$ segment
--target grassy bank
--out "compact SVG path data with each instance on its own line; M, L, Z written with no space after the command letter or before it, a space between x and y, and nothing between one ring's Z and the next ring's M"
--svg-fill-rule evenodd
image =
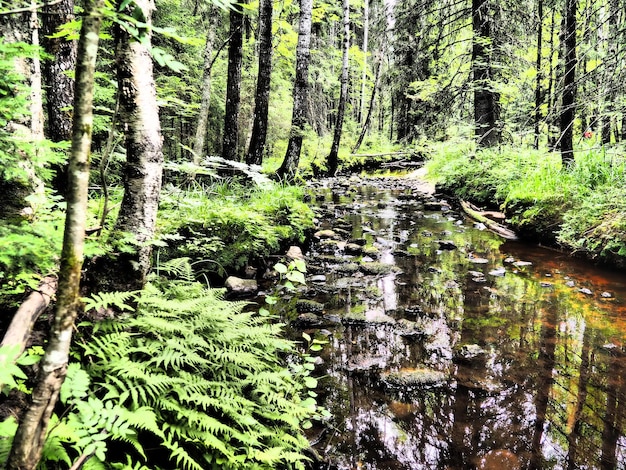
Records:
M572 166L568 168L562 167L559 153L522 148L507 147L479 150L469 141L432 144L428 164L428 173L440 190L481 206L504 211L510 225L524 238L560 245L565 249L588 258L619 267L626 267L626 159L622 148L605 149L594 142L583 141Z

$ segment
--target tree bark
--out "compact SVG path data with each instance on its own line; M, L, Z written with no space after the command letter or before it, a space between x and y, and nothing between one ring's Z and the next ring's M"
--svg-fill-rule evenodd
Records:
M472 64L474 95L474 111L475 133L478 146L491 147L499 144L501 139L499 95L493 88L493 70L492 65L493 43L495 39L492 35L492 24L493 20L490 16L489 7L489 0L472 0L472 23L474 35L472 46Z
M259 59L257 85L255 99L254 123L248 152L246 156L246 163L261 165L267 137L269 104L272 64L272 0L260 0L259 5Z
M95 66L104 0L88 1L84 3L85 12L78 47L78 55L71 154L70 159L70 191L67 198L67 208L55 317L50 339L42 362L31 398L31 403L20 422L6 467L11 470L29 470L35 468L40 458L50 418L66 373L74 321L81 307L79 291L86 223L89 174L89 160L93 122L92 108Z
M72 119L71 107L74 97L74 81L67 73L74 70L76 62L77 45L76 41L60 38L49 37L57 32L59 27L74 19L74 0L64 0L59 3L44 7L42 14L42 46L51 59L43 61L43 74L46 87L47 123L47 135L53 141L57 142L71 139Z
M218 16L215 7L210 7L207 17L208 25L204 53L204 65L202 83L202 94L198 120L196 127L193 149L193 164L199 165L204 154L209 113L211 94L211 71L214 60L212 56L213 54L213 45L215 38L215 24Z
M363 11L363 63L361 81L360 103L359 108L358 122L363 124L364 128L365 126L364 118L366 99L366 90L367 72L369 41L369 0L364 0Z
M306 102L308 86L308 71L310 59L310 49L313 0L300 0L300 14L298 40L296 50L296 66L293 96L293 106L290 136L285 156L281 166L277 172L278 176L289 182L293 181L297 172L303 140L303 136L305 125Z
M539 149L541 117L541 106L543 101L542 86L543 75L542 66L543 31L543 0L537 0L537 44L536 67L535 101L534 118L534 148Z
M241 79L241 75L243 52L242 48L243 36L243 13L240 6L233 6L229 13L230 23L230 39L228 59L228 68L224 127L222 157L227 160L238 161L239 159L238 147L239 141L239 122Z
M349 65L350 33L350 20L349 13L350 7L349 0L343 0L343 54L342 65L341 84L336 123L331 149L327 159L327 171L329 175L334 176L338 170L338 153L342 134L345 111L348 95Z
M46 5L42 12L42 45L45 51L51 58L43 61L43 80L46 92L47 127L46 128L48 138L54 142L71 141L72 117L71 105L74 99L74 80L67 73L74 70L76 63L77 44L75 40L69 40L65 38L56 38L50 37L57 32L60 26L74 19L74 0L64 0L51 6ZM67 165L61 164L53 166L56 175L52 183L58 193L65 195L68 189L67 184Z
M142 288L151 264L150 259L152 250L150 242L155 233L156 219L162 180L163 155L162 146L163 141L160 126L152 59L147 46L134 38L120 28L117 32L117 62L118 84L120 95L120 114L126 130L126 163L124 171L124 194L116 226L116 231L132 234L138 244L137 252L129 259L119 259L125 266L118 271L116 281L122 281L118 289L134 290ZM154 8L153 0L135 0L135 4L143 10L147 24L151 23L151 14Z
M560 139L561 159L564 166L569 166L574 162L573 143L573 128L575 116L576 76L576 65L577 61L576 46L576 20L577 0L566 0L565 3L564 27L565 61L563 81L564 86L561 101L560 124Z
M382 61L382 56L378 62L376 68L375 81L370 98L369 103L368 111L359 136L355 145L352 150L352 153L356 153L360 147L369 128L373 111L375 104L375 99L377 91L380 86L381 67Z

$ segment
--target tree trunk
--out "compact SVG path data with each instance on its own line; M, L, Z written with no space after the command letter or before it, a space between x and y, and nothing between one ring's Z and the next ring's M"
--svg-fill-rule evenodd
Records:
M500 117L499 94L493 90L492 50L493 52L492 22L488 6L489 0L472 0L472 23L474 35L472 46L472 64L474 95L474 111L475 135L479 146L490 147L499 144L501 139L499 124Z
M205 147L211 96L211 71L214 60L212 57L213 53L213 45L215 38L215 26L218 15L215 7L209 7L209 11L207 16L208 28L206 38L204 53L204 65L202 83L202 93L201 102L193 146L193 163L197 165L201 162L205 151Z
M33 142L33 153L39 152L39 146L36 141L44 138L43 125L43 104L40 57L33 53L31 57L23 56L14 59L14 69L24 78L24 82L30 89L30 95L28 99L29 113L18 120L7 123L5 131ZM25 179L0 180L0 191L4 196L3 203L0 207L0 217L12 220L21 220L33 210L28 198L34 194L43 194L44 190L43 182L37 175L28 153L20 150L19 154L23 157L19 164L29 176ZM18 13L0 15L0 35L6 43L24 43L39 47L39 33L37 13L37 5L31 0L31 9Z
M363 124L365 126L364 118L366 98L366 89L368 56L369 28L369 0L364 0L363 13L363 62L361 82L361 87L359 111L358 122Z
M266 142L268 124L269 102L272 65L272 0L260 0L259 5L259 57L258 74L255 101L254 121L249 148L246 158L246 163L261 165Z
M333 176L337 173L338 167L338 154L342 131L346 105L348 97L349 63L350 33L350 20L349 13L350 7L349 0L343 0L343 57L342 64L341 85L339 101L337 111L337 116L335 130L331 149L327 159L327 171L329 175Z
M376 67L375 81L369 101L369 105L366 117L362 127L361 132L353 149L352 148L352 153L356 153L360 147L367 132L368 132L371 121L374 105L375 107L375 99L377 91L380 86L381 67L382 61L382 57L380 57Z
M230 39L228 59L228 68L224 127L222 157L227 160L238 161L239 159L238 149L240 98L243 53L242 49L243 35L243 13L240 6L233 6L229 13L230 23Z
M130 290L139 289L145 284L145 277L150 268L151 247L149 243L154 235L162 177L163 157L162 146L163 140L161 134L152 59L148 47L142 42L130 37L127 32L119 28L117 32L117 67L121 117L126 129L126 163L124 171L124 194L116 226L116 231L131 234L138 244L137 252L128 260L118 260L128 264L119 270L116 280L125 282L118 288ZM146 20L149 24L154 5L153 0L135 0L135 4L143 10Z
M564 166L569 166L574 162L573 143L573 128L575 116L576 76L576 65L577 61L576 48L576 18L577 0L565 0L564 30L565 60L563 82L564 86L561 99L562 103L560 117L560 145L562 162Z
M66 373L73 327L76 316L81 307L79 291L87 213L89 170L89 160L93 122L92 106L95 66L104 0L84 1L85 12L78 47L78 59L76 71L76 86L69 176L70 180L65 227L54 322L46 352L42 360L30 404L23 417L15 436L6 468L13 470L29 470L35 468L40 458L46 435L48 424Z
M543 29L543 0L537 0L537 44L536 67L535 101L534 120L534 148L539 149L541 115L541 106L543 101L542 86L543 75L542 66Z
M313 0L300 0L300 14L298 40L296 50L296 66L293 96L293 102L292 120L289 140L285 157L277 173L279 177L289 182L293 181L297 172L302 145L305 122L306 102L308 87L308 71L310 59L310 48Z
M51 58L43 62L43 81L46 89L47 133L48 138L54 142L67 141L71 139L72 126L71 107L74 97L74 81L67 73L74 70L76 62L77 42L66 38L56 38L50 37L58 32L59 27L74 19L74 0L63 0L59 3L44 7L42 14L42 45L45 51ZM68 189L67 184L67 165L60 164L53 167L56 175L52 184L59 194L65 195Z

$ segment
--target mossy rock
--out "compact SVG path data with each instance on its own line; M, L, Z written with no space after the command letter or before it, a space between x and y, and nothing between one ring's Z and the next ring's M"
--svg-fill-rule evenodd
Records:
M448 377L446 373L434 369L424 368L402 369L398 371L386 373L381 376L382 381L388 386L394 388L404 388L425 387L442 386L446 385Z
M311 300L301 299L296 302L296 312L301 313L309 312L319 314L323 312L324 308L324 304Z
M388 274L392 272L397 269L392 265L382 263L378 262L362 262L360 267L361 271L366 274L373 275L379 275Z

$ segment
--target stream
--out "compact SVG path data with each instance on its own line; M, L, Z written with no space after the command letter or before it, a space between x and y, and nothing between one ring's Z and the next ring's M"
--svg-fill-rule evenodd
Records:
M295 303L292 326L326 342L318 360L315 376L319 377L318 400L333 416L309 430L309 437L320 458L317 469L535 469L626 468L626 276L570 257L562 253L521 242L504 240L467 217L444 199L426 193L418 180L407 178L354 178L320 180L309 185L320 226L307 253L307 287Z

